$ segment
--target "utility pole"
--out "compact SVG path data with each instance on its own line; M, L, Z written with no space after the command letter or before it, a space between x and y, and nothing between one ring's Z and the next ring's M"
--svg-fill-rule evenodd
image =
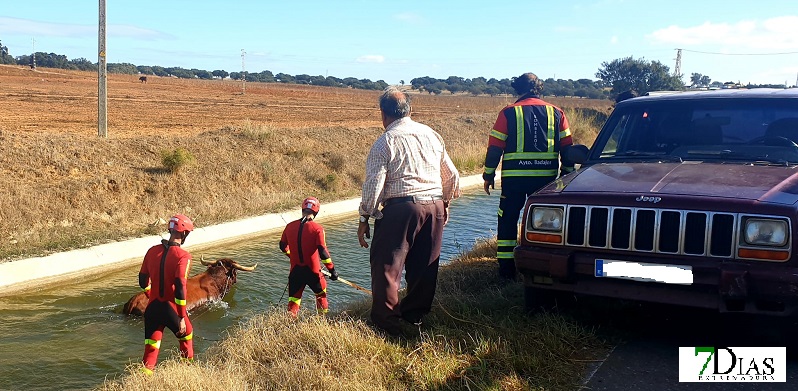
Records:
M674 76L681 78L681 63L682 49L675 49L677 50L676 63L674 71Z
M98 133L99 137L107 138L107 70L106 47L106 0L99 0L98 46Z
M30 65L32 70L36 70L35 53L36 53L35 48L35 38L36 37L32 38L32 50L31 63Z
M242 79L242 95L245 95L245 85L246 81L245 64L245 55L246 53L244 49L241 49L242 67L241 77Z

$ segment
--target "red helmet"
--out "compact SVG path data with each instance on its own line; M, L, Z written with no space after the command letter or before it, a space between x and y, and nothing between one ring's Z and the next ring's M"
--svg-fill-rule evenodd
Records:
M183 232L187 233L193 231L194 227L193 222L186 216L181 214L177 214L170 218L168 228L170 231Z
M302 209L308 209L312 210L314 214L318 213L320 209L320 203L318 199L314 197L309 197L302 201Z

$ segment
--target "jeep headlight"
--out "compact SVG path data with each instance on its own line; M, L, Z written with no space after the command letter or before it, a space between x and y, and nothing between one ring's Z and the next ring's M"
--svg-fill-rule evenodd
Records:
M783 247L787 242L787 222L782 220L762 219L756 219L752 218L746 220L744 230L744 239L747 244L753 245Z
M545 207L535 207L532 212L531 227L533 230L552 231L561 232L563 227L563 208Z

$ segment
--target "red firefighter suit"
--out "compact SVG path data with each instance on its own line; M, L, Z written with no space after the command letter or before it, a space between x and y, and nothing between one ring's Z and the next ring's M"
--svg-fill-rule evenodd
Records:
M162 244L151 247L146 254L140 270L139 279L139 284L145 291L149 290L149 302L144 314L145 322L145 350L143 359L144 367L151 371L156 365L164 328L168 327L179 340L179 347L182 358L193 359L193 328L188 317L186 306L186 289L187 275L190 268L191 255L176 243L163 240ZM186 330L184 335L178 335L180 328L179 324L182 317L185 321Z
M325 278L321 273L322 262L329 271L334 270L334 266L327 248L323 226L310 219L303 218L289 223L285 228L279 243L280 250L290 258L290 268L288 288L289 296L288 310L296 316L300 308L302 295L306 284L314 292L316 299L316 310L321 314L328 312L328 307Z

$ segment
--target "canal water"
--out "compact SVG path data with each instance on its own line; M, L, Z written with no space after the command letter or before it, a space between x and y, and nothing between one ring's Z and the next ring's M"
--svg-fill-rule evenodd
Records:
M139 362L143 351L143 321L139 318L130 318L121 314L122 305L134 294L138 292L137 279L139 264L103 275L0 299L0 390L51 390L90 389L123 372L128 364ZM202 353L216 341L223 338L227 330L252 316L275 306L287 306L285 290L289 265L287 258L278 249L280 232L192 254L196 260L202 254L207 261L229 256L244 265L259 264L254 272L239 272L237 284L222 302L212 303L191 312L197 358L202 360ZM445 229L441 260L443 264L471 248L477 239L492 237L495 233L498 190L488 196L480 189L473 189L451 204L451 220ZM356 237L357 221L353 218L339 221L320 221L325 227L329 249L341 277L365 287L370 288L368 250L360 247ZM328 292L331 310L335 311L350 301L365 298L366 294L341 283L328 280ZM177 347L174 336L167 331L161 346L160 360L173 355ZM302 306L303 310L315 312L312 292L306 289ZM204 270L199 262L193 262L191 276Z

